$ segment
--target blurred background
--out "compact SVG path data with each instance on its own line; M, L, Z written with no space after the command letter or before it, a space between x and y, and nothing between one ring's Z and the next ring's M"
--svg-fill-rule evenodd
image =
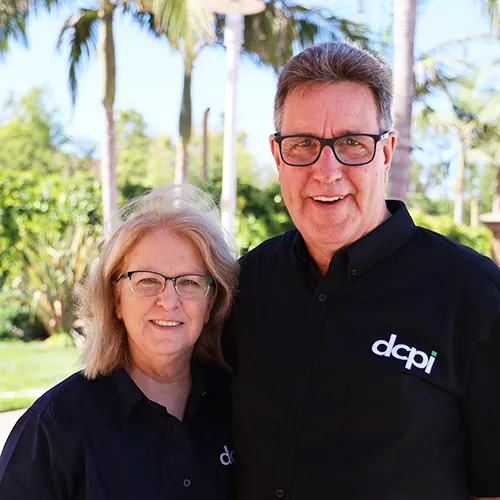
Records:
M188 182L206 189L219 202L235 203L226 214L240 254L292 226L282 201L268 141L273 131L273 101L278 71L291 56L312 43L348 38L361 42L380 56L392 70L395 87L395 127L400 139L386 196L406 200L417 223L435 230L499 261L497 230L500 224L500 55L499 26L500 0L394 0L309 2L240 0L261 3L255 14L238 15L216 0L96 0L88 2L45 0L0 0L0 413L25 407L58 381L78 369L79 324L75 318L71 290L83 278L111 229L118 204L163 182Z

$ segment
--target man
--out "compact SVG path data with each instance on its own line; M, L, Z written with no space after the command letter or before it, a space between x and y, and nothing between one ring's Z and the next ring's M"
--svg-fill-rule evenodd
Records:
M243 257L240 290L227 330L235 354L234 403L234 435L239 471L239 500L291 499L394 500L468 500L472 498L500 498L500 272L490 260L435 233L415 226L403 202L384 200L384 188L396 143L391 117L391 80L384 65L370 53L350 43L330 43L311 47L288 61L279 78L275 104L275 134L269 138L285 203L297 229L267 241Z

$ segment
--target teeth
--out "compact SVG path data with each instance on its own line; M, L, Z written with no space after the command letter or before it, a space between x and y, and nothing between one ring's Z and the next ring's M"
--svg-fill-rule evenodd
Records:
M160 326L167 326L171 327L180 325L181 323L182 322L174 321L155 320L152 320L153 323Z
M332 202L337 201L342 199L344 198L340 196L332 197L316 196L318 197L313 197L314 200L324 202Z

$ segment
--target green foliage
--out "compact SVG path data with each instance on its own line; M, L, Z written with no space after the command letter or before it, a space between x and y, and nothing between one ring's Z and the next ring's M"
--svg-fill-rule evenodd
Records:
M246 135L240 132L237 136L236 149L236 156L237 176L240 181L256 184L259 176L253 166L253 157L250 152L246 149ZM208 175L212 180L221 179L222 175L223 157L223 146L224 138L222 130L215 130L208 133ZM202 166L203 148L201 135L197 134L193 134L191 141L188 182L198 185L203 182L202 177Z
M17 101L10 100L3 108L0 130L0 173L6 169L20 171L30 171L34 175L44 175L63 170L65 165L65 155L61 149L68 141L58 120L55 111L48 108L45 102L47 93L41 88L35 88Z
M241 255L244 254L268 238L278 235L293 227L293 223L286 209L280 193L280 187L277 182L270 185L264 189L260 189L249 183L243 182L238 185L238 194L237 205L238 209L235 239Z
M32 170L18 172L10 170L0 171L0 184L2 188L0 195L0 247L6 249L0 255L0 287L5 283L9 275L14 275L20 270L17 252L30 245L34 234L39 232L64 231L69 223L86 224L94 226L98 229L101 217L100 210L99 186L89 173L80 172L70 178L55 174L42 177L37 177Z
M98 255L101 243L101 237L95 234L90 226L76 225L68 225L64 232L56 231L49 233L39 233L33 239L33 246L25 247L18 252L18 257L22 265L20 275L12 281L12 289L19 292L17 299L29 307L31 316L36 318L42 323L48 334L70 331L74 327L75 317L73 298L73 287L83 280L91 265Z
M447 237L456 242L469 247L484 255L491 256L491 246L490 242L491 234L484 226L472 226L458 225L454 223L452 217L444 215L438 216L429 215L417 209L412 209L411 214L416 224L420 226L437 232Z
M0 340L11 340L15 339L25 341L44 338L48 335L40 321L31 321L28 308L17 299L17 294L8 287L4 287L4 290L0 292L0 303L2 306L0 309Z
M276 182L261 189L248 181L238 179L237 190L237 208L234 240L241 256L268 238L278 235L291 228L293 225L280 194L280 185ZM199 183L200 187L205 190L219 203L222 189L221 177L211 177L207 183Z
M66 332L59 332L61 333L56 333L47 338L44 342L45 345L51 347L71 347L75 345L73 338L70 333Z
M152 136L147 134L147 125L142 115L133 110L120 110L115 126L117 153L117 175L118 185L122 191L126 185L140 185L152 187L165 182L173 181L175 152L173 144L168 136Z
M421 193L408 193L408 206L411 208L430 215L440 215L453 216L453 202L447 198L430 198Z
M6 121L0 125L0 211L0 288L6 284L9 275L14 276L19 272L20 263L15 254L31 244L32 235L37 232L64 231L69 222L98 225L101 217L99 184L92 173L92 160L87 157L81 158L74 154L65 153L62 148L68 144L68 139L56 118L55 112L45 105L46 95L42 89L35 89L19 100L9 102L6 108Z

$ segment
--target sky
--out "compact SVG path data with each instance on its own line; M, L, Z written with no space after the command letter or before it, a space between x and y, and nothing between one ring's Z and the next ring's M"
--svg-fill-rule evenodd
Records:
M48 105L59 111L59 117L72 139L99 144L102 124L101 87L98 62L94 56L80 73L77 103L72 107L67 81L68 64L66 51L57 52L55 47L60 29L72 11L64 10L49 15L41 14L30 22L28 29L29 49L13 42L9 52L0 64L0 104L10 96L19 97L36 87L43 86L49 91ZM165 41L156 40L133 24L124 16L119 15L115 24L115 39L117 55L117 86L116 109L134 109L143 115L148 126L148 132L154 135L167 134L176 137L183 78L181 56L171 50ZM273 101L277 77L271 69L256 66L243 58L239 64L237 99L237 128L247 134L247 148L254 156L256 165L271 170L273 164L268 145L268 135L274 132L272 120ZM488 23L476 0L420 0L416 37L416 50L417 54L453 39L488 32ZM207 48L196 60L192 84L193 124L200 131L204 110L210 106L209 126L219 128L224 107L225 83L225 51L220 48ZM367 23L376 32L384 31L390 21L392 3L382 0L332 0L327 3L336 14ZM500 57L500 45L482 44L466 51L460 49L463 56L477 60L495 55L490 51L497 51L496 58Z

